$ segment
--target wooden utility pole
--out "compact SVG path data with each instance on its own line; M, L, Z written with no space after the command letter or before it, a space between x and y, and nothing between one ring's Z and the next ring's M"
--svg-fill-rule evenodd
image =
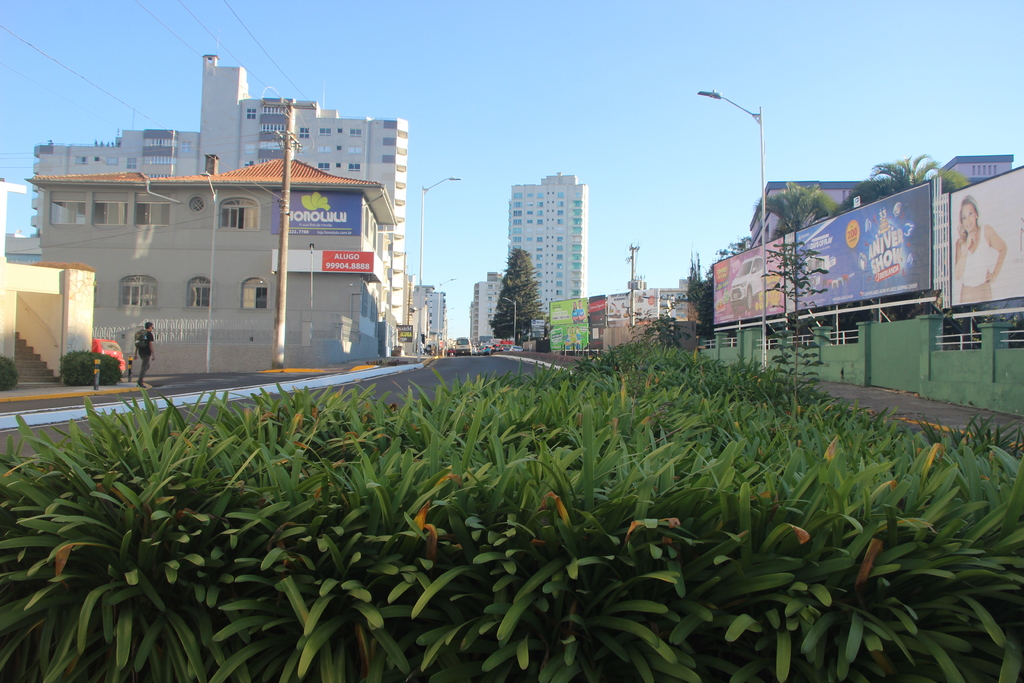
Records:
M279 248L277 268L277 291L274 321L274 343L271 369L283 369L285 365L285 346L287 286L287 263L290 223L290 201L291 167L295 138L293 134L294 116L294 100L283 100L286 116L285 130L280 134L284 151L282 181L282 190L280 203Z

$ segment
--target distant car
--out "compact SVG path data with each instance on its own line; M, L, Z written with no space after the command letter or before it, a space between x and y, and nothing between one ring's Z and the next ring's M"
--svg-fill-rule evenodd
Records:
M113 357L119 361L120 369L122 373L126 370L126 362L120 346L116 341L104 339L93 339L91 349L92 353L99 353Z
M511 352L522 352L523 350L523 346L513 345L507 348L507 350Z
M492 345L489 344L482 346L480 355L488 356L492 354L493 350Z
M454 349L454 356L473 355L473 346L469 339L470 338L461 337L456 339Z

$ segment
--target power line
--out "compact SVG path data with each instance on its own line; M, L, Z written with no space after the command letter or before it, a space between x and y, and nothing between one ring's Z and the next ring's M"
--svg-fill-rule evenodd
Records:
M194 52L197 56L202 57L202 55L190 45L161 20L157 16L138 0L134 1L151 16L155 20L159 23L187 47Z
M208 34L233 58L238 65L246 69L247 73L255 79L259 83L266 87L267 85L263 80L259 78L247 67L242 63L240 59L231 52L210 29L206 27L200 19L184 4L183 0L178 0L179 3Z
M116 126L116 124L89 110L81 106L81 105L25 75L5 64L0 62L1 65L18 75L22 77L43 89L78 107L84 111L111 125Z
M159 127L161 125L153 119L92 81L72 69L55 58L49 55L34 45L4 26L0 24L0 29L2 29L23 43L68 71L77 76L105 94L114 99L126 107L139 114Z
M224 0L224 3L232 13L254 41L275 66L302 97L306 101L311 101L290 78L277 63L252 33L227 1L228 0Z

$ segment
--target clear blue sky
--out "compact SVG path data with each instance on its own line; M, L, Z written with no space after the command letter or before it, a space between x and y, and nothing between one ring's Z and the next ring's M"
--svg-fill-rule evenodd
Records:
M453 174L464 180L433 189L428 198L425 281L447 283L452 335L468 333L472 284L504 266L507 246L507 202L512 184L533 183L553 173L575 174L590 187L589 295L625 291L629 243L640 243L639 270L651 286L673 286L686 275L694 252L706 266L717 251L746 232L759 189L758 126L751 118L724 102L695 96L698 90L715 89L748 109L764 108L768 180L860 180L878 163L926 152L942 163L956 155L1015 154L1015 167L1024 163L1024 63L1020 51L1024 6L1022 0L861 2L609 2L602 0L495 2L487 0L275 3L261 0L227 0L274 60L270 60L222 0L111 0L4 3L1 24L123 101L124 105L0 30L0 77L7 105L0 112L0 175L15 183L32 176L32 147L47 140L80 143L113 139L119 128L199 130L201 54L218 53L222 65L247 67L253 93L271 85L284 96L317 99L344 115L406 118L410 123L408 252L416 269L420 188ZM29 231L30 199L12 194L7 229ZM187 13L186 6L220 39L220 45Z

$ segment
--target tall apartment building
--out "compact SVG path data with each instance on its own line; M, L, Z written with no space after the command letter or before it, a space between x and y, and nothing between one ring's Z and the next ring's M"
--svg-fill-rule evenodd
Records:
M588 236L588 186L578 182L577 176L560 174L545 177L538 185L512 185L509 206L509 251L520 247L529 253L534 264L542 303L546 309L548 302L586 296Z
M120 131L114 141L95 141L92 145L49 142L36 146L34 172L41 176L141 172L152 178L195 175L204 171L206 154L219 156L219 169L224 172L284 157L277 134L285 128L285 115L282 100L250 94L245 68L220 66L217 55L203 56L202 94L199 131L156 130ZM334 176L382 183L393 200L396 225L381 226L379 246L387 275L387 299L396 320L404 321L406 264L405 231L408 142L408 122L402 119L341 117L336 110L322 109L319 102L296 101L294 130L301 147L295 158ZM36 215L32 225L43 224Z
M448 337L447 303L445 292L436 290L436 286L430 285L422 286L418 285L413 288L413 307L415 311L412 317L416 331L426 335L426 343L436 347L442 344Z
M470 339L476 342L485 342L490 340L494 335L490 325L490 321L494 315L501 291L503 272L489 272L486 280L475 283L473 299L470 309L471 326L470 331Z

